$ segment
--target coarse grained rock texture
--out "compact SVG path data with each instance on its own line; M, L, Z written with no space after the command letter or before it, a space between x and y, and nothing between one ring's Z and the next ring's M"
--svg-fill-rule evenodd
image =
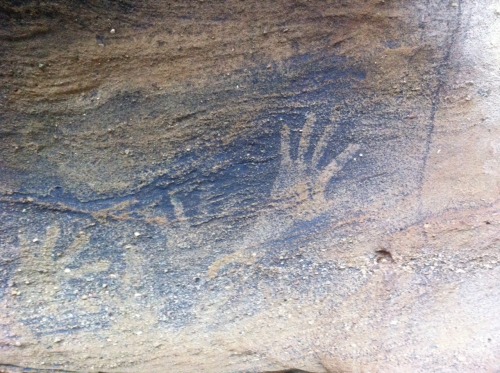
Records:
M0 372L499 372L500 366L500 6L496 0L378 1L283 1L68 0L64 1L0 0Z

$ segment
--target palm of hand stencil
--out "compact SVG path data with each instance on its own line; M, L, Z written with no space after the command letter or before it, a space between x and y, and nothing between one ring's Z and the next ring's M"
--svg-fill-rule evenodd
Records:
M320 161L327 153L327 146L331 137L338 129L338 124L332 120L332 124L325 128L313 150L312 156L309 160L306 156L311 145L311 137L316 120L315 114L309 114L300 136L297 159L293 159L291 153L290 129L286 124L281 131L281 161L278 175L274 184L271 196L273 200L290 208L297 209L298 214L309 218L322 213L333 207L334 202L326 197L327 188L330 182L345 166L354 156L359 149L359 144L350 144L330 162L324 167L320 168Z

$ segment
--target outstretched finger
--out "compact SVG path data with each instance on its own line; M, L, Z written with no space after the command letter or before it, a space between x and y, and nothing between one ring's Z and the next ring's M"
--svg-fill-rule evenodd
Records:
M281 147L280 151L281 155L281 167L290 167L292 164L292 162L290 150L290 130L288 126L284 125L281 131Z
M355 154L359 151L360 147L358 144L349 144L345 150L335 158L336 163L337 162L341 169L345 166L346 163L352 159Z
M75 239L69 247L63 254L64 255L57 260L60 265L65 267L69 265L83 248L89 243L90 239L89 235L85 234L79 234Z
M317 144L314 150L312 161L312 167L317 168L319 164L321 158L325 153L329 141L337 128L336 124L332 123L326 127Z
M174 214L177 221L180 222L186 221L187 219L185 215L184 208L182 202L176 197L174 193L170 193L170 197L171 203L174 208Z
M317 186L315 192L324 195L327 187L330 181L338 172L342 170L349 160L351 160L357 151L359 150L360 146L356 144L349 144L348 147L331 162L328 165L321 173L316 184Z
M316 122L316 118L315 114L311 113L307 115L306 122L303 128L299 144L298 155L298 161L304 164L305 160L305 156L310 144L310 140L314 124Z
M61 235L61 230L59 225L53 225L48 227L46 231L46 239L44 243L42 248L40 257L38 258L40 266L47 266L46 270L50 272L53 268L53 263L52 254L56 246L57 242Z

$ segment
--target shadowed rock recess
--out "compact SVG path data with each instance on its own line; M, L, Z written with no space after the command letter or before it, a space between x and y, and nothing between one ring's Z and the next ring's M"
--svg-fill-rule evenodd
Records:
M69 0L65 1L0 0L0 372L330 372L498 372L500 366L500 6L496 0L385 1L381 0L284 1Z

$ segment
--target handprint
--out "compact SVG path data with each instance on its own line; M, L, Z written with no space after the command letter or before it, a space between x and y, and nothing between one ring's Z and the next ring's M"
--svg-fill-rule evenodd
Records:
M320 162L327 153L328 143L338 129L336 121L332 119L332 123L323 132L313 150L312 156L307 156L311 145L311 137L316 120L315 114L308 114L300 139L297 158L293 160L291 150L290 129L286 124L283 128L281 134L281 159L278 175L274 183L271 193L271 198L275 204L269 211L265 211L243 235L233 240L232 245L236 250L212 263L208 271L208 277L213 278L217 277L222 269L229 265L241 264L251 265L267 254L259 249L278 239L298 220L309 220L331 209L336 201L327 198L326 193L329 183L344 167L354 156L359 149L358 145L350 144L338 155L324 167L320 167Z
M89 236L83 232L78 233L72 242L64 252L56 252L56 247L61 237L61 228L56 224L47 228L45 238L40 240L36 238L29 240L26 234L19 234L20 248L20 265L13 278L13 289L12 294L18 303L22 304L27 315L47 317L54 317L57 313L72 309L77 304L85 309L85 304L75 303L70 306L62 307L68 303L62 301L65 288L72 280L85 278L85 275L105 272L110 268L110 262L105 260L99 260L89 265L82 265L76 266L78 256L90 240Z
M300 208L300 214L308 218L328 210L333 205L333 201L326 199L326 191L330 182L344 167L353 157L359 149L359 144L350 144L328 164L324 168L320 168L320 162L323 156L326 155L328 142L332 136L338 129L338 125L332 119L332 124L326 127L314 149L311 159L307 159L306 155L311 145L311 137L316 119L314 114L309 113L300 138L297 159L292 158L290 146L290 129L286 124L283 128L281 134L281 162L278 176L274 184L272 192L272 198L280 203L289 205L293 208Z
M37 238L32 244L23 233L19 237L21 245L21 257L22 263L18 274L21 284L39 286L52 285L52 289L47 286L46 291L53 296L53 288L62 282L70 279L79 278L91 272L105 272L109 267L110 263L107 261L100 261L88 267L82 266L76 269L67 268L74 264L76 257L84 246L88 244L89 240L89 236L82 232L77 235L72 243L63 253L57 254L53 251L61 234L60 226L55 225L47 228L46 237L40 248ZM29 291L30 286L25 286L25 291Z

